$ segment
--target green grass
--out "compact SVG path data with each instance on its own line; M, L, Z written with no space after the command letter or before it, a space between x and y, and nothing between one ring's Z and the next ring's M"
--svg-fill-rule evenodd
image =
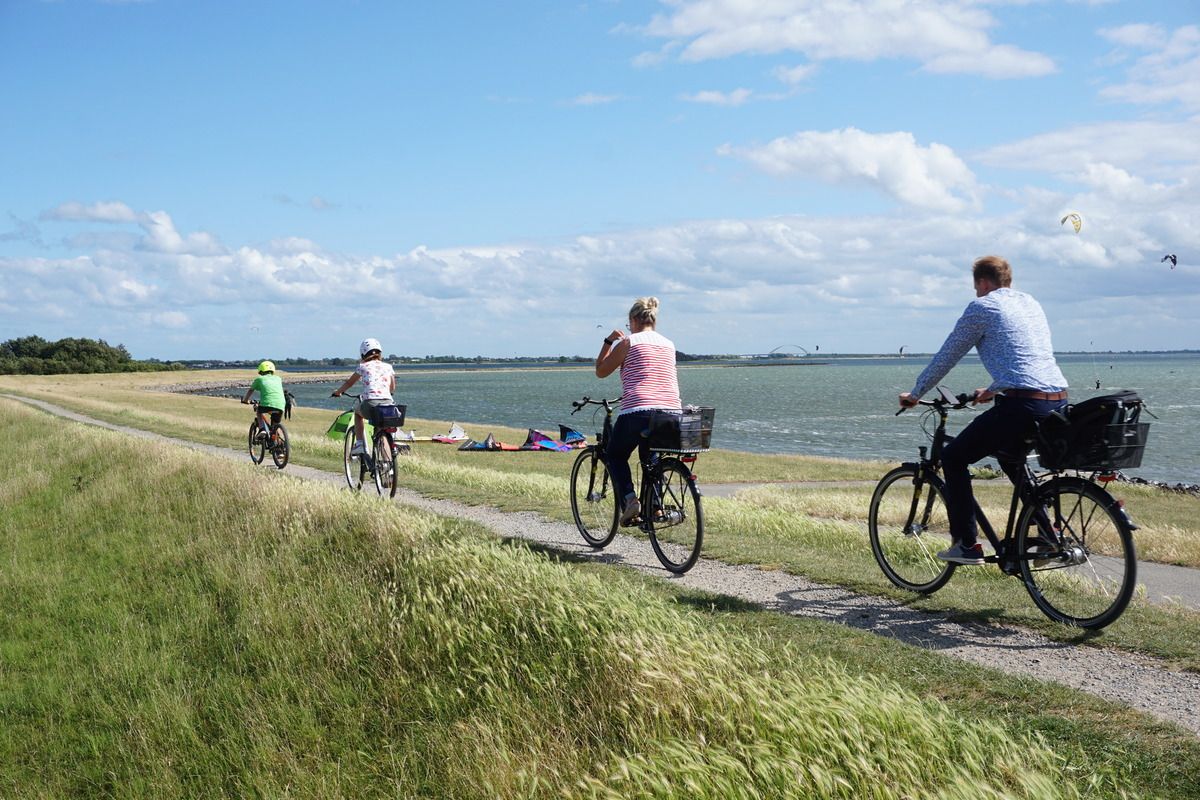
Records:
M1181 669L1200 670L1200 613L1186 608L1154 605L1137 596L1120 620L1096 635L1051 623L1034 606L1021 583L990 568L959 570L947 587L922 599L894 588L881 574L867 543L865 519L872 485L862 477L878 478L886 467L880 464L714 451L701 456L696 468L701 484L740 481L752 475L769 482L796 480L847 481L852 485L812 488L767 487L741 493L734 499L706 497L705 557L772 568L912 604L916 608L951 612L963 619L992 620L1031 628L1060 641L1125 649L1159 657ZM449 445L417 444L415 457L400 460L403 485L425 494L513 510L530 510L558 520L569 520L568 479L572 455L552 453L464 453ZM102 419L221 446L241 447L249 421L249 409L226 399L149 392L122 379L100 376L58 376L34 379L0 378L0 387L58 402ZM1124 500L1141 528L1135 535L1140 557L1200 567L1200 502L1197 498L1115 483L1109 489ZM341 468L341 446L323 436L333 412L301 408L290 422L294 461L338 473ZM977 492L986 511L995 522L1006 518L1009 489L1003 481L980 483ZM471 424L472 432L493 430L501 440L523 441L524 431ZM448 421L412 422L423 431L445 430ZM205 373L190 373L177 380L213 377Z
M687 593L623 571L567 564L488 536L478 527L156 443L69 425L71 436L46 436L43 415L0 400L0 539L4 544L0 577L0 797L563 797L956 797L1195 796L1200 747L1194 737L1092 698L971 667L855 631L768 614L725 600ZM963 668L979 678L960 690Z

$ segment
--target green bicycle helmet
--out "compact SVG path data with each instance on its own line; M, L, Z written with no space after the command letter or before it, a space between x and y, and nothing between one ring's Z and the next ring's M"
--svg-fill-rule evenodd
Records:
M273 362L269 360L263 360L258 366L257 370L259 374L273 373L275 370L275 366Z

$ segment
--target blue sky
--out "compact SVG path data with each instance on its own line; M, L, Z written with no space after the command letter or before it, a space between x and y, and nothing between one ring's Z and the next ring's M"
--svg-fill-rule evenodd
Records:
M0 340L26 335L95 337L125 344L139 358L226 358L353 355L359 339L374 335L393 353L487 355L591 354L639 295L662 299L660 328L685 352L764 352L787 342L841 353L936 349L972 294L968 267L976 256L997 252L1013 262L1016 288L1034 293L1046 308L1059 350L1200 348L1200 5L1189 2L698 0L483 3L0 0ZM1071 210L1084 218L1078 235L1059 222Z

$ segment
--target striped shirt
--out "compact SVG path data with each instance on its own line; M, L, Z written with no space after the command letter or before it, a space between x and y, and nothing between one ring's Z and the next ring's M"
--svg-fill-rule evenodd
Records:
M651 409L664 409L677 410L681 408L675 360L675 346L670 340L653 330L644 330L628 336L629 350L621 367L622 397L620 414Z
M1067 383L1054 358L1049 326L1043 308L1030 295L1007 288L998 288L969 304L939 351L918 378L911 394L916 398L933 388L973 346L977 349L983 365L993 379L988 389L996 393L1008 389L1022 389L1052 392L1066 390Z

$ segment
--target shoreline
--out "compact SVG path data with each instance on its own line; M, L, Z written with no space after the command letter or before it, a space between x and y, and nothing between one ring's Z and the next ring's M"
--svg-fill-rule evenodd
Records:
M248 385L248 381L227 379L223 380L175 384L167 384L145 388L149 391L158 391L179 394L201 394L205 392L232 389L245 389ZM1200 497L1200 484L1154 480L1137 477L1130 477L1118 472L1116 482L1139 486L1147 486L1168 492L1186 494ZM300 384L324 383L336 380L342 377L340 373L316 373L300 378L287 378L287 383ZM796 453L772 453L764 455L807 455ZM485 425L489 423L476 421L470 424ZM754 451L737 451L751 453Z

